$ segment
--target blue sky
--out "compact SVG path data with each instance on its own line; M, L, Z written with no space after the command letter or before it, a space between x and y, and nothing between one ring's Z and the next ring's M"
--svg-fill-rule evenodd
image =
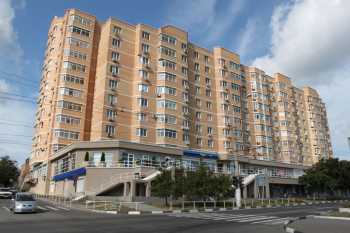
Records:
M350 125L349 121L350 107L346 100L350 97L346 87L350 86L349 68L350 62L350 50L346 40L350 34L350 18L347 13L350 8L349 1L336 0L304 1L284 1L270 0L260 1L238 0L226 1L222 0L136 1L89 0L71 1L66 0L58 1L0 0L0 91L24 96L27 102L18 102L0 99L0 132L10 132L6 135L0 135L0 155L9 154L21 161L29 154L32 130L28 125L32 124L35 111L35 104L29 101L36 96L40 77L40 69L43 59L49 25L51 20L55 15L62 16L66 8L77 8L95 15L102 21L111 16L136 24L143 23L156 27L166 24L173 24L187 30L191 41L209 49L214 46L219 45L239 53L241 57L242 63L263 68L267 73L282 72L290 76L296 85L311 85L319 91L327 106L335 154L340 157L350 159L346 138L350 133ZM12 125L6 124L11 120L16 123Z

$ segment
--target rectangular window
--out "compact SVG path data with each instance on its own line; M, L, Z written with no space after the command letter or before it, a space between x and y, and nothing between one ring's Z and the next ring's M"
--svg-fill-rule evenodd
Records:
M110 120L114 120L116 118L117 114L118 113L114 110L110 109L106 109L106 118Z
M82 36L89 37L90 35L90 31L89 31L85 29L83 29L79 27L73 26L69 26L69 31L73 33L78 34Z
M118 86L118 81L116 80L110 79L109 82L109 88L112 89L116 89Z
M167 56L175 58L176 56L176 50L171 49L163 46L161 46L160 49L160 53L161 53Z
M186 55L182 55L181 58L182 62L187 63L187 56Z
M177 133L176 130L164 129L157 129L157 136L160 137L175 138L177 137Z
M120 39L114 38L112 38L112 47L115 48L119 48L120 47L121 43Z
M149 86L146 84L138 84L138 88L139 92L147 93L149 90Z
M140 56L139 60L140 64L147 65L149 64L149 58L142 56Z
M165 42L175 45L176 43L176 38L172 36L164 34L161 34L161 39L164 43Z
M87 48L89 47L89 43L85 41L83 41L73 37L69 37L66 39L66 43L70 45L76 46L82 48Z
M147 116L146 113L137 113L137 120L139 121L143 121L143 122L147 120Z
M200 67L198 63L195 63L194 66L195 71L199 71L199 67Z
M93 22L93 21L84 17L82 17L78 15L71 15L70 18L70 23L78 23L82 25L87 26L89 27Z
M60 123L75 125L79 125L80 123L80 118L70 116L66 115L65 115L60 114L56 115L56 121Z
M86 68L86 67L87 66L83 65L80 64L67 61L64 61L63 64L63 68L69 70L81 72L85 72Z
M176 68L176 63L172 62L168 60L162 59L159 60L159 65L163 67L165 67L175 70Z
M54 129L54 133L55 137L60 138L68 139L73 140L78 140L79 138L79 132L70 131L61 129Z
M110 73L114 76L115 76L119 74L119 67L114 65L110 65Z
M66 101L61 100L57 102L57 105L60 109L61 108L74 111L80 111L78 112L82 111L82 105L80 104L78 104Z
M115 127L111 125L105 125L105 132L109 137L114 135L115 133Z
M148 100L145 98L138 98L138 103L140 107L148 107Z
M160 72L162 73L158 73L158 80L163 80L171 82L176 82L176 75L174 74L169 73L165 72Z
M147 137L147 129L145 128L137 128L136 131L136 135L142 137Z
M142 43L142 52L146 53L150 52L149 51L150 46L147 44Z
M213 148L214 147L214 143L212 139L209 139L208 142L208 148Z
M120 54L114 51L112 51L111 54L111 60L114 61L118 61L120 57Z
M65 95L75 97L81 97L81 93L83 93L79 90L74 89L65 87L61 87L59 91L60 95Z
M176 124L176 117L172 115L166 114L156 114L156 118L158 122L160 122L168 124Z
M188 74L188 68L186 67L181 67L181 71L184 76L187 76Z
M113 26L112 31L114 34L120 34L122 30L123 29L117 26Z
M73 83L75 84L79 84L83 85L84 83L84 79L79 77L66 74L64 74L61 76L64 81L67 82Z
M156 90L157 94L158 95L162 94L166 94L175 96L176 94L176 88L169 87L165 86L158 86Z
M87 56L86 54L79 51L69 50L71 49L65 49L64 51L64 55L75 58L82 60L86 60Z
M176 102L168 100L158 100L157 103L157 107L160 108L165 108L169 109L176 110Z
M146 40L150 40L150 33L145 31L142 31L142 38Z
M111 94L108 94L107 99L108 104L112 106L116 104L117 101L117 97Z
M148 71L144 70L139 70L139 75L142 79L147 80L149 76L149 75Z

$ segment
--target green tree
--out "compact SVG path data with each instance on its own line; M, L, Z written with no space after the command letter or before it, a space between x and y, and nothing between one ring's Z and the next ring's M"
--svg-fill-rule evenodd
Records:
M158 197L163 198L165 201L165 205L168 206L168 199L174 192L174 182L171 177L171 171L167 170L163 170L161 174L156 177L152 182L151 189L152 195Z
M6 187L13 185L16 182L19 175L19 170L17 166L17 162L13 160L10 159L9 156L5 156L0 158L0 185L2 185Z

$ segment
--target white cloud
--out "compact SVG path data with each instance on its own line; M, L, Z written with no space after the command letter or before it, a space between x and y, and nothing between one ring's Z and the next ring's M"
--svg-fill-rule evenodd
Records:
M174 4L170 4L168 15L169 15L168 19L169 23L180 27L191 32L192 35L196 35L201 38L201 43L207 46L217 41L222 36L230 31L232 26L243 9L245 5L245 1L241 0L230 1L227 5L223 6L219 4L223 2L216 0L193 0L191 1L185 0L183 1L174 1Z
M23 93L22 86L16 85L16 82L8 82L9 78L14 79L18 75L22 75L22 65L23 52L19 44L16 30L14 26L14 22L16 10L21 9L25 6L25 1L21 0L0 0L0 133L0 156L4 155L8 155L21 162L29 155L31 146L30 145L31 141L29 136L32 135L33 128L22 126L24 125L32 125L35 107L27 102L10 101L6 99L4 92L9 93L19 94ZM14 135L24 135L22 136L12 136Z
M269 73L279 72L284 73L292 78L297 85L310 85L318 89L327 106L329 121L331 132L332 140L336 155L344 157L346 151L349 156L346 141L346 137L350 136L350 121L349 123L350 107L348 103L350 96L350 92L347 90L350 85L350 48L349 44L350 26L350 1L342 0L306 0L302 1L294 1L287 4L280 5L275 8L270 24L272 32L271 39L271 44L269 53L264 56L255 59L253 65L261 68L265 70Z
M258 35L256 34L257 30L257 22L255 18L253 19L248 19L248 20L243 31L243 34L242 32L238 42L237 53L243 56L247 54L249 49L251 48L252 44L254 41L254 37Z

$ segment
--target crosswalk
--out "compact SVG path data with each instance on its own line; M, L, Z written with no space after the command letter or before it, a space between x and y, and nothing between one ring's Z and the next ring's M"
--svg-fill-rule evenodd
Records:
M259 215L245 214L223 213L170 213L166 215L168 216L180 218L190 218L206 220L219 221L233 222L242 223L254 224L275 225L283 224L287 221L291 219L292 218L285 217L283 218L275 216Z
M58 206L42 205L44 206L39 205L38 204L37 209L44 211L70 211L70 209L62 206Z

